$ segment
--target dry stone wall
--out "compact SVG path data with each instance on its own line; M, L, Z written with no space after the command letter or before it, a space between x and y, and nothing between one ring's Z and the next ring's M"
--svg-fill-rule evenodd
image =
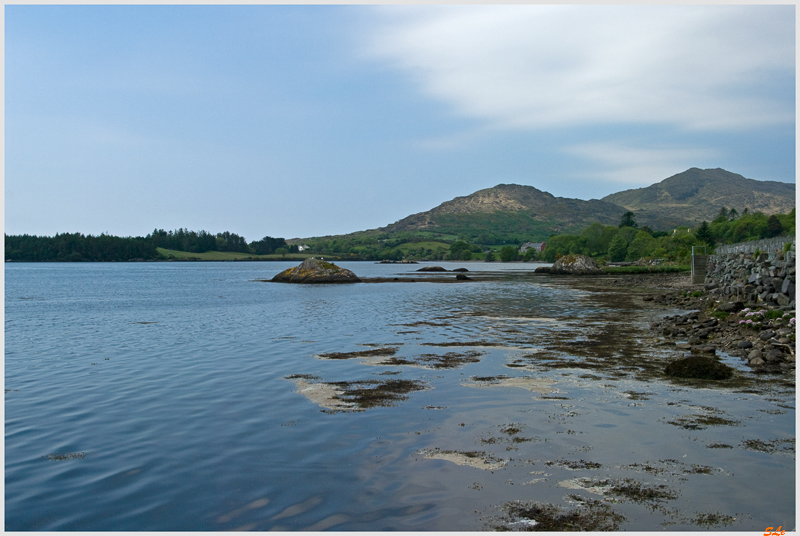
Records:
M787 310L795 310L795 296L796 274L795 268L796 246L794 238L789 239L773 239L770 244L752 243L718 248L716 255L709 256L704 286L709 293L718 295L726 300L777 307ZM791 248L784 252L784 245L791 240Z

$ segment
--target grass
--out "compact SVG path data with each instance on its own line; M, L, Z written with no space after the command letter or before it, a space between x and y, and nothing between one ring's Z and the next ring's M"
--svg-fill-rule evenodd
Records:
M158 253L166 260L187 261L236 261L259 260L264 261L287 260L303 260L313 256L313 254L298 253L283 255L276 254L266 255L256 255L244 253L212 251L201 253L196 253L165 249L166 248L157 248Z
M437 241L426 241L424 242L407 242L399 245L396 249L400 250L405 254L412 249L419 250L420 248L429 249L435 252L438 250L449 250L450 244Z

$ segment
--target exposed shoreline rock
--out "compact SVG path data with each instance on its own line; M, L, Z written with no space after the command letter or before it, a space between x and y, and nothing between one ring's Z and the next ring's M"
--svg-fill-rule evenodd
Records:
M652 329L666 337L683 340L687 342L676 342L677 346L694 354L702 353L703 347L712 347L733 356L738 356L756 373L781 373L793 376L795 372L795 323L791 319L795 317L795 313L781 308L752 304L743 308L735 302L715 302L705 297L670 297L661 293L654 301L674 306L693 307L700 309L682 314L669 315L651 325Z
M728 296L733 301L721 300L717 294L692 283L690 274L676 273L672 274L636 274L605 277L564 278L569 285L589 290L624 292L635 295L658 308L671 309L672 312L651 323L649 328L657 334L673 341L676 349L683 352L683 357L694 355L714 355L722 352L742 359L744 365L757 373L782 374L786 377L794 377L796 344L795 311L793 307L758 303L742 302L734 296Z
M588 256L576 254L570 254L558 258L550 268L548 273L553 274L586 275L599 275L604 274L595 260Z
M720 380L730 379L733 375L733 369L717 360L713 357L705 355L691 355L687 357L670 362L665 369L665 374L672 377L697 379Z
M331 263L316 259L310 258L305 260L299 265L293 268L287 269L273 277L272 282L311 284L350 283L362 282L352 271L337 266Z
M415 271L420 272L446 272L448 271L444 268L440 266L425 266Z

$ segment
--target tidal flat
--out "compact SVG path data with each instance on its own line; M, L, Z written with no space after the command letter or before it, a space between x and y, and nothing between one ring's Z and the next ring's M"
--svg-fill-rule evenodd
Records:
M683 353L676 343L649 329L652 321L683 310L644 299L656 290L667 293L684 291L686 275L567 277L533 275L534 265L454 264L468 268L471 280L442 286L436 280L391 282L419 277L414 266L341 263L360 276L383 280L381 284L298 286L260 283L292 263L192 264L14 264L6 272L6 530L550 530L699 530L762 531L769 526L795 527L795 387L793 377L753 372L738 359L720 352L721 360L736 370L732 378L715 381L674 379L663 370Z

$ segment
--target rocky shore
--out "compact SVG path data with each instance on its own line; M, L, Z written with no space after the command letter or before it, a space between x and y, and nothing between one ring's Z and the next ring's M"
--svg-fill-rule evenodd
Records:
M652 329L664 336L675 340L677 347L691 354L703 353L715 355L717 351L740 357L754 372L794 374L796 341L795 312L772 306L751 304L747 307L741 302L717 301L704 296L685 296L679 297L658 294L643 299L675 306L685 307L692 310L683 314L669 315L651 324Z
M701 285L692 284L690 274L645 274L635 275L576 278L571 284L589 290L602 290L620 292L635 296L652 307L680 313L665 315L649 325L654 333L671 341L684 356L718 356L722 353L738 357L753 371L759 373L776 373L793 376L795 372L796 334L794 308L774 302L742 302L734 295L721 295Z
M774 303L745 303L737 300L729 301L716 294L709 292L699 285L691 285L690 276L683 274L675 275L667 274L658 276L635 276L615 279L612 284L619 287L639 287L644 289L642 299L657 306L687 311L678 314L668 315L650 325L657 334L675 341L676 347L684 351L686 356L699 354L714 355L720 352L739 357L755 372L795 374L796 334L794 309Z

